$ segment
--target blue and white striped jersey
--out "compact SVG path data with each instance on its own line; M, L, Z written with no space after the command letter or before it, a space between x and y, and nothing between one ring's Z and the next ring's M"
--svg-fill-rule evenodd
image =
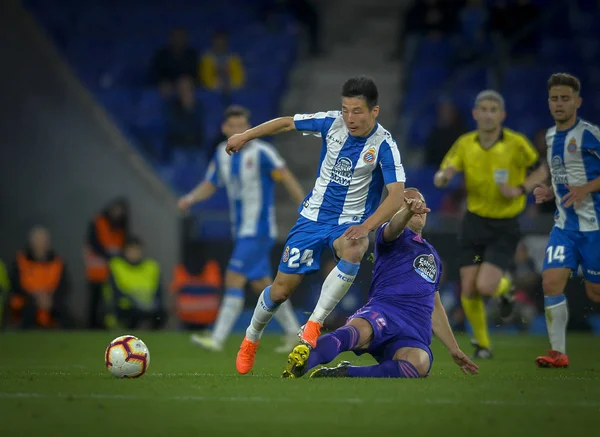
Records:
M276 171L285 167L285 162L272 145L260 140L252 140L240 152L229 157L226 152L226 142L220 143L208 168L206 179L216 186L226 188L230 206L230 212L233 236L237 238L248 237L259 237L276 238L276 232L274 197L274 186Z
M567 185L576 186L581 186L600 176L600 131L598 127L578 118L577 122L572 128L558 132L554 126L548 130L546 136L546 143L548 147L547 156L550 169L557 210L555 218L555 226L562 229L574 231L596 231L600 229L600 192L590 193L577 208L572 207L566 208L561 204L561 198L569 192Z
M396 182L405 182L405 175L397 145L388 132L378 124L369 137L355 137L350 135L339 111L331 111L312 114L298 114L294 116L295 126L297 130L323 138L323 142L316 183L312 191L305 199L299 210L302 216L312 221L331 224L360 223L369 217L379 205L384 185Z

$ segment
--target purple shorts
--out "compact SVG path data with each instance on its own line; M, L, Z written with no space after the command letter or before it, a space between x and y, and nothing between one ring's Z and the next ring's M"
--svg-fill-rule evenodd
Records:
M368 349L364 350L357 350L353 351L357 356L367 352L374 357L378 363L385 361L392 360L397 350L404 347L413 347L421 349L428 353L430 360L430 369L433 362L433 355L429 346L421 333L406 321L411 317L392 307L391 308L380 304L369 304L369 303L348 318L347 323L356 318L362 318L369 322L373 330L373 339Z

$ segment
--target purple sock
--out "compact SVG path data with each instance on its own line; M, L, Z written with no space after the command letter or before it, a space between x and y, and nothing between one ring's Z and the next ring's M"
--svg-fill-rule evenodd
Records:
M360 334L357 328L351 325L347 325L338 329L332 333L324 335L318 339L316 348L311 351L306 367L306 371L320 364L325 364L330 362L342 352L351 350L355 348L359 340Z
M373 378L420 378L420 374L413 364L404 360L389 360L381 363L381 364L370 366L352 366L348 367L348 377Z

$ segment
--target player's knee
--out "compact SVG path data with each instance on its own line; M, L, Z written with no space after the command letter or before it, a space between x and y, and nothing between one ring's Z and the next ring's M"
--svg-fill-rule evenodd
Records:
M246 284L247 280L245 276L237 272L231 270L227 270L225 276L225 288L244 288Z
M271 300L275 303L282 303L289 299L292 294L294 290L292 286L291 288L288 283L277 278L276 278L271 286L270 290L270 294Z
M429 358L421 357L411 357L411 359L406 361L413 365L419 374L419 378L423 378L427 376L430 368ZM403 359L398 361L404 361Z
M550 276L543 276L542 281L542 285L543 291L545 296L556 296L563 293L564 289L564 286L561 281L557 280L557 279Z
M348 244L344 245L339 254L339 257L352 263L360 263L364 255L368 248L368 243L369 245L367 238L362 240L348 240Z
M499 283L490 281L486 278L477 277L476 285L476 289L479 294L485 296L492 296L495 292Z

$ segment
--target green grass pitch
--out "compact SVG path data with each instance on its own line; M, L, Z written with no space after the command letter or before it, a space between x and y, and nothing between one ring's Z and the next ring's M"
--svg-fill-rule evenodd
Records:
M263 339L253 374L242 377L236 374L234 363L239 337L232 338L223 354L211 354L191 346L187 333L168 333L131 332L146 341L151 353L149 372L138 380L113 379L103 366L103 354L108 342L121 333L8 333L0 334L0 436L196 436L364 436L375 435L422 436L537 436L596 435L600 425L600 338L573 334L568 339L571 364L570 369L536 369L534 357L548 348L545 337L495 336L495 360L481 363L480 375L464 376L452 362L443 347L434 339L435 361L430 378L422 380L384 380L354 379L317 380L281 380L279 376L286 358L273 352L279 340L272 336ZM351 353L343 357L363 366L374 362L368 356L358 359ZM471 352L466 336L458 339L465 351Z

